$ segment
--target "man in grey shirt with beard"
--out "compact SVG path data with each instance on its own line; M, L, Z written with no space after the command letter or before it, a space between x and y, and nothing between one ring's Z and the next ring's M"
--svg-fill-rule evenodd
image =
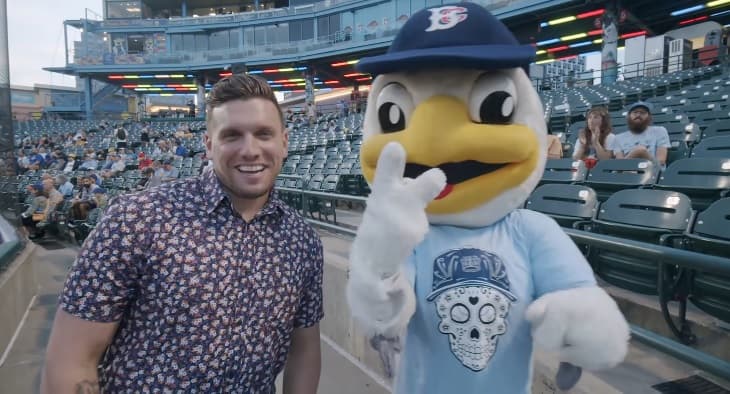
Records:
M630 106L627 115L627 121L629 130L619 134L615 138L613 142L614 155L618 159L640 158L651 160L659 167L663 169L666 165L668 150L671 146L669 135L665 127L651 125L652 121L651 110L652 112L652 104L640 101Z

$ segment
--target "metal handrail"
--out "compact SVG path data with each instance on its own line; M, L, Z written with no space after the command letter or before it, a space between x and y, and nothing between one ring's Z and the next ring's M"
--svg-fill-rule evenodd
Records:
M574 242L604 248L609 248L613 251L639 254L644 258L658 261L664 264L671 264L683 267L713 272L724 275L730 275L730 259L718 256L710 255L627 239L602 234L598 234L580 230L566 228L562 229L572 238Z

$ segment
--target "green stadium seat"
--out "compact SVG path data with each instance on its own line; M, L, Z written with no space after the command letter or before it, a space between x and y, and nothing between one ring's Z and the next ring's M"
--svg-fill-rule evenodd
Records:
M551 159L547 160L544 172L540 181L539 184L554 183L562 183L567 184L584 182L587 172L584 161L568 159Z
M616 192L601 205L595 219L592 220L591 231L660 245L662 237L667 234L683 234L688 227L693 214L689 197L683 194L670 191L647 189L630 189ZM591 248L588 258L598 275L613 285L639 293L653 295L657 295L657 262L648 260L641 254L631 255L607 249Z
M658 174L658 169L651 161L642 159L612 159L608 160L600 160L590 171L585 179L585 183L596 191L599 201L605 201L610 195L619 190L644 187L654 184Z
M562 227L573 227L574 223L581 221L590 220L595 216L598 206L598 202L595 191L587 186L577 185L545 184L535 189L525 204L525 208L549 215L559 223Z
M689 196L692 200L693 208L698 211L706 208L716 200L726 195L730 189L730 159L710 158L693 158L691 159L683 159L670 163L666 170L661 174L654 188L681 192Z

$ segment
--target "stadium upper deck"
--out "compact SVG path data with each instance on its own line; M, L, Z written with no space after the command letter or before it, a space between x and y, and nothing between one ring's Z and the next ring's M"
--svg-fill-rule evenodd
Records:
M64 21L64 30L77 29L82 33L79 41L67 42L66 66L48 68L48 70L100 80L142 93L190 93L198 91L198 86L210 85L232 71L245 70L266 75L276 90L303 90L309 77L314 89L349 87L370 83L370 76L357 73L352 67L360 57L385 51L398 30L413 12L424 7L440 5L441 0L331 0L320 2L301 0L267 2L256 0L103 0L104 17L92 17L88 11L84 19ZM601 21L612 2L601 1L552 0L479 0L481 4L505 21L523 43L535 43L538 60L567 57L600 49L602 36ZM723 24L730 23L730 1L718 0L703 3L693 0L658 2L651 0L637 0L623 3L617 10L619 47L628 38L640 35L657 35L672 29L710 20Z

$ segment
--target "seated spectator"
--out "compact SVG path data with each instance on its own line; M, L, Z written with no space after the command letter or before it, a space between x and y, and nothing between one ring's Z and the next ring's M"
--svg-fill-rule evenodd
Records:
M587 112L586 119L586 127L579 131L579 135L576 141L573 153L573 160L585 160L587 168L592 168L595 164L597 160L605 160L613 158L613 146L615 140L615 136L612 132L612 128L608 111L605 107L594 107Z
M559 137L548 133L547 138L548 145L547 156L548 159L558 159L562 158L563 152L562 143Z
M38 228L36 225L46 219L44 212L46 211L48 201L43 191L43 185L39 183L28 186L28 192L33 196L33 200L27 210L21 214L21 220L24 227L28 232L30 239L36 239L41 238L44 234L44 230Z
M160 177L163 182L171 181L178 179L179 175L178 169L173 166L171 159L168 159L163 162L163 167L157 170L156 175Z
M665 127L651 125L652 121L652 117L651 113L653 108L651 104L639 101L628 108L627 121L629 130L617 135L614 141L613 149L616 159L632 158L647 159L652 161L658 166L663 169L666 165L668 150L671 146L669 135Z
M93 198L93 191L100 187L95 182L93 177L87 176L79 178L79 191L72 200L71 215L74 220L85 220L88 216L88 212L96 206L96 203Z
M151 167L146 167L142 172L143 177L140 179L135 188L137 190L143 190L160 185L162 182L161 178L155 174L155 170Z
M89 154L83 162L78 168L80 170L96 170L98 166L98 162L93 154Z
M102 173L101 175L103 179L114 177L123 172L126 168L126 164L124 158L120 155L109 155L111 163L110 168Z
M108 202L108 198L107 194L106 189L100 187L96 189L95 189L93 193L93 199L95 203L95 206L103 211L106 209Z
M58 190L65 198L69 198L73 197L74 186L68 179L65 175L58 175L55 180L58 186Z
M146 156L144 152L140 152L138 156L138 168L141 170L152 166L152 160L148 157Z

